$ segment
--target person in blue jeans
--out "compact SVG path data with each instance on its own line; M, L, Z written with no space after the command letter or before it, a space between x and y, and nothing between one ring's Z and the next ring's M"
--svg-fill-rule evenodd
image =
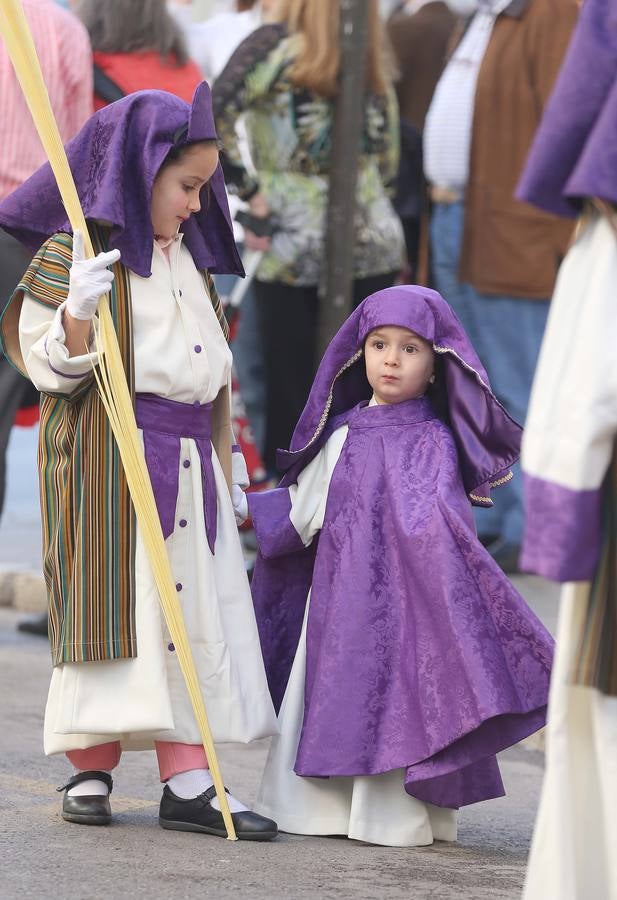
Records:
M549 300L534 300L479 293L471 284L459 281L457 275L461 249L464 215L463 203L434 204L431 223L432 273L436 289L445 296L461 320L488 372L495 395L514 419L521 424L525 421L533 377L548 313ZM517 463L513 468L514 477L496 493L493 508L475 510L479 536L505 570L516 571L524 517L520 468Z
M572 233L570 224L516 200L514 191L577 18L576 5L567 0L525 0L516 4L508 0L467 0L465 13L472 15L436 86L424 127L424 170L433 204L430 229L430 243L433 284L456 311L487 371L496 396L510 415L522 425L525 421L533 377L558 267ZM477 512L478 534L506 573L517 571L523 524L522 486L519 473L515 470L513 479L503 487L493 509ZM460 0L447 0L451 8L461 8Z

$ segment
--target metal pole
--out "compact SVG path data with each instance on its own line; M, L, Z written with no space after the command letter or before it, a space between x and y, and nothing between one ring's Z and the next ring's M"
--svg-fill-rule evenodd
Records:
M368 43L368 0L340 0L340 34L341 60L338 92L334 112L329 196L326 231L326 294L320 299L318 340L320 356L333 335L349 314L351 307L351 288L353 272L354 225L356 206L356 189L360 144L363 126L367 47Z

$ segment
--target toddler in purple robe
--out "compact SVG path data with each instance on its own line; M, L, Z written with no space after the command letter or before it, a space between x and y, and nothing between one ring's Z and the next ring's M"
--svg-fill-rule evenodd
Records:
M490 506L490 491L509 479L519 451L520 431L491 392L487 377L455 314L438 293L421 287L402 285L372 294L354 311L328 346L288 451L278 454L285 476L276 490L250 496L249 502L260 550L253 582L253 595L271 692L279 713L280 736L273 739L257 803L260 812L276 819L283 831L313 834L344 834L364 841L395 846L427 845L435 839L455 840L457 807L504 794L495 754L544 726L553 640L476 538L471 504Z

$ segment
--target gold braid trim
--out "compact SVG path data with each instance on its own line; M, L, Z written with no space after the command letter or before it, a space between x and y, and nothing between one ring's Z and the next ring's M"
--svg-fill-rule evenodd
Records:
M319 436L322 432L327 421L333 400L333 392L337 379L363 355L363 349L361 348L338 370L332 382L324 410L321 416L317 427L313 435L309 441L305 446L294 452L300 453L307 449Z
M493 500L489 497L483 497L471 493L467 496L472 500L485 504L489 506L493 506Z
M495 488L508 482L513 478L513 472L510 470L506 475L499 479L493 482L489 482L491 488Z

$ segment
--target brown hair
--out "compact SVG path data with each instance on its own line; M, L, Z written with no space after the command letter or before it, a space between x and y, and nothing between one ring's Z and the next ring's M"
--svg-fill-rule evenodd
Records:
M269 20L285 23L290 34L298 37L298 52L291 69L291 79L293 84L330 98L337 94L340 63L340 0L280 0ZM368 90L377 94L385 94L387 83L385 68L383 38L377 0L368 0L368 38L366 84Z
M74 4L75 11L89 32L93 50L110 53L124 53L136 51L155 50L165 59L171 54L175 56L178 65L184 65L189 58L183 36L178 26L167 11L165 0L77 0Z
M184 157L189 150L200 145L208 146L212 145L216 146L219 151L223 148L219 139L213 138L181 144L175 144L171 147L160 168L159 173L168 165L181 163Z

